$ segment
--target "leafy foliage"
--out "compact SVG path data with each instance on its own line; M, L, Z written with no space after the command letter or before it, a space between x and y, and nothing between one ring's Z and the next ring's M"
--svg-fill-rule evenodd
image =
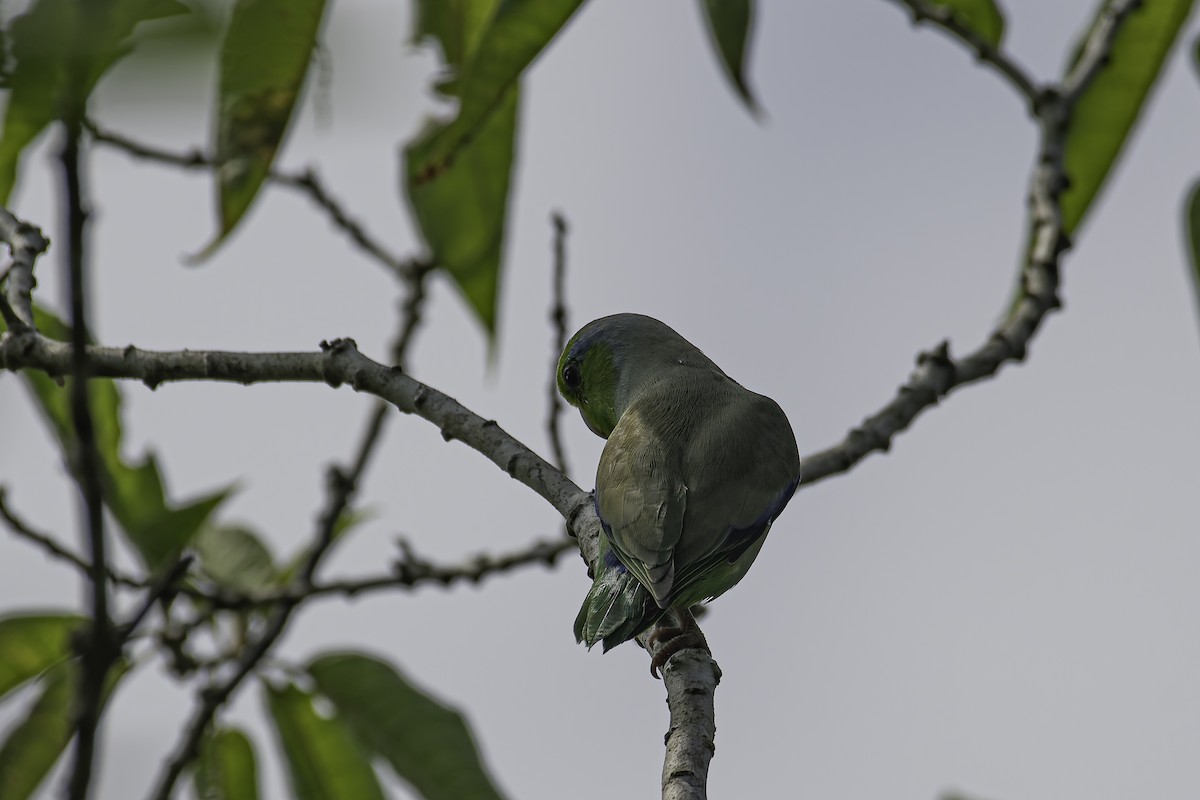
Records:
M92 379L88 387L97 447L102 467L103 499L129 541L151 570L160 569L174 560L231 492L227 487L180 506L169 501L155 457L148 454L140 463L130 464L121 457L122 428L121 417L121 395L114 380ZM42 373L26 371L22 376L55 435L69 464L76 438L70 410L70 379L59 383ZM48 337L63 341L69 339L69 330L65 323L43 310L35 308L35 321L40 331Z
M1162 66L1194 4L1193 0L1157 0L1151 3L1142 3L1118 31L1108 63L1087 88L1076 105L1071 121L1064 153L1066 170L1072 182L1061 198L1064 224L1067 234L1073 233L1085 218L1123 148L1157 79ZM1105 0L1084 37L1084 41L1111 4L1111 0ZM1074 64L1082 50L1082 39L1069 63Z
M0 618L0 653L4 654L0 662L0 698L71 656L70 637L85 620L79 615L64 613L49 614L26 614L8 615Z
M233 728L222 728L205 736L192 776L196 794L200 800L256 800L259 796L259 785L257 765L253 746L247 736L240 730Z
M701 5L705 21L725 73L743 102L752 113L757 113L759 106L747 82L746 73L748 66L750 31L754 14L754 0L702 0Z
M383 800L384 796L370 762L340 719L320 716L313 705L313 695L290 683L277 687L264 683L266 704L284 756L289 780L294 796L300 800L326 800L330 798L354 798L358 800Z
M257 196L275 158L292 117L314 51L326 0L237 0L221 50L219 87L216 102L216 178L220 228L216 239L197 257L204 258L211 254L235 228Z
M391 665L377 658L361 653L327 654L313 661L307 668L319 691L333 702L342 721L371 752L386 759L398 775L410 784L427 800L499 800L501 796L486 772L466 722L458 712L443 705L412 685Z
M101 76L131 49L128 40L138 23L184 13L189 9L175 0L111 0L104 2L81 3L74 0L37 0L27 12L14 19L9 30L15 64L9 77L8 98L0 141L0 203L6 202L16 182L18 165L22 152L49 124L64 114L67 104L81 109Z

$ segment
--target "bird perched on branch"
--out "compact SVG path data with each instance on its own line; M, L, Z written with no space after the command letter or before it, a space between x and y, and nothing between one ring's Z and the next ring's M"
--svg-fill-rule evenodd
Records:
M672 654L686 647L708 647L689 610L693 605L720 596L743 578L760 550L770 527L795 492L801 474L798 448L786 415L775 401L743 388L687 340L659 320L636 314L618 314L593 321L573 335L556 366L558 389L569 403L578 408L589 429L607 440L596 473L595 505L604 530L592 585L575 622L575 638L590 647L600 640L605 651L640 634L670 614L674 622L651 635L668 641L651 663L655 676Z

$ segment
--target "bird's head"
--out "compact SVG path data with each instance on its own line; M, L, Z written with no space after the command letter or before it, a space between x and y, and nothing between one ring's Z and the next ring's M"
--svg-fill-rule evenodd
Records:
M720 371L707 357L667 325L649 316L624 313L601 318L587 324L574 335L565 347L557 366L557 385L562 396L572 405L578 408L589 429L605 439L609 436L635 391L678 366L698 366Z

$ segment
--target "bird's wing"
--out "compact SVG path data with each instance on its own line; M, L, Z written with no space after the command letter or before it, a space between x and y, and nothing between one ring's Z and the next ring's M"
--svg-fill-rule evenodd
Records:
M674 550L680 539L689 494L679 472L679 451L664 440L653 424L634 408L625 412L609 437L600 460L597 475L597 510L612 545L621 561L662 607L666 606L674 581Z
M688 492L689 502L683 524L683 533L675 551L675 596L691 603L722 594L744 575L770 526L792 496L799 479L799 457L795 438L785 414L773 400L749 391L731 381L711 404L701 424L697 426L684 449L681 470Z

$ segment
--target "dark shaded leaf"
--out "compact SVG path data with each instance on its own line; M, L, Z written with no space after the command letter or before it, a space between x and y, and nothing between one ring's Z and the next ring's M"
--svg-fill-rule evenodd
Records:
M933 0L932 5L939 6L951 12L957 19L970 28L994 48L999 46L1003 38L1005 23L1004 16L993 0Z
M196 800L256 800L259 796L259 783L254 748L248 737L240 730L232 728L223 728L203 738L192 776Z
M189 12L188 8L175 0L112 0L106 3L82 3L77 0L38 0L29 10L12 21L9 31L14 64L9 80L9 92L0 141L0 204L6 203L16 181L19 159L25 148L53 121L61 116L68 99L76 105L82 104L104 72L130 50L129 37L138 23ZM73 69L81 84L72 91L68 82Z
M31 796L45 778L71 739L71 706L77 681L77 665L72 662L62 664L48 672L42 683L41 692L25 716L11 730L0 749L0 796L9 800L23 800Z
M390 664L374 657L359 653L333 653L316 658L307 668L318 690L336 706L339 716L365 746L387 760L399 776L410 784L426 800L497 800L502 796L488 775L466 723L460 713L443 705L412 685Z
M160 472L152 454L137 463L127 463L121 456L121 397L115 381L108 379L92 379L88 386L97 448L103 470L103 499L129 541L141 556L147 567L154 570L172 563L212 513L231 494L232 488L223 489L183 505L175 505L168 501ZM66 455L74 446L75 436L70 409L70 378L59 384L43 373L27 369L21 373ZM69 339L68 327L51 314L35 307L35 321L39 330L48 337L62 341Z
M326 0L236 0L221 52L215 151L219 166L216 173L219 226L218 236L195 258L202 259L212 254L239 222L258 194L274 160L289 125L312 58Z
M1162 65L1193 6L1193 0L1156 0L1144 3L1130 14L1116 35L1110 60L1087 88L1077 104L1070 122L1064 153L1066 170L1071 182L1061 198L1064 226L1069 235L1076 230L1092 206L1142 110L1145 100L1156 82ZM1082 53L1081 43L1072 52ZM1110 1L1102 5L1097 18Z
M746 74L748 66L750 33L754 16L754 0L701 0L701 6L707 27L725 73L736 91L749 110L756 115L759 111L759 106L748 84Z
M85 620L80 615L64 613L49 614L19 614L3 616L0 621L0 697L68 658L72 655L70 637Z
M1200 310L1200 181L1195 181L1192 186L1186 202L1184 223L1185 233L1191 265L1191 274L1197 302L1197 309Z
M73 735L72 705L77 691L79 676L78 660L71 660L59 664L44 675L41 684L41 692L24 717L14 726L0 748L0 798L7 800L24 800L36 791L68 745ZM109 673L104 698L106 703L117 683L128 672L128 664L119 661Z
M313 697L290 683L279 688L263 683L266 702L281 747L293 796L299 800L329 800L333 798L352 798L356 800L383 800L384 796L372 766L349 731L338 718L328 718L318 715L313 705Z

